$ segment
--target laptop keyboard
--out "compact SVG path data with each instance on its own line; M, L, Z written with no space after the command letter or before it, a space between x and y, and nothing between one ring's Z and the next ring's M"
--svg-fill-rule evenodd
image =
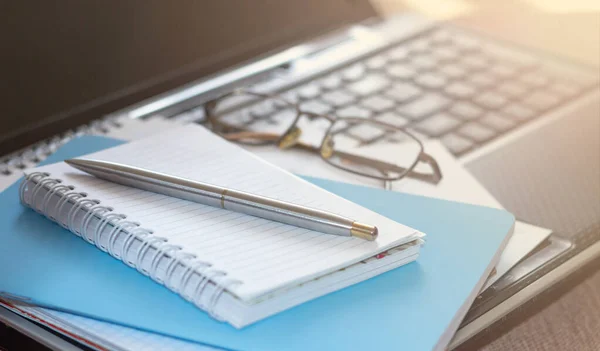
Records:
M298 103L301 109L320 114L335 114L341 117L354 117L379 120L395 126L408 128L422 137L439 139L456 156L462 155L536 118L576 96L598 82L593 74L541 60L533 55L446 29L435 29L360 61L282 93L288 100ZM348 129L344 132L361 146L379 142L395 143L390 131L363 126ZM275 123L279 106L260 104L252 107L243 124L247 127ZM324 130L328 125L321 123L320 128Z

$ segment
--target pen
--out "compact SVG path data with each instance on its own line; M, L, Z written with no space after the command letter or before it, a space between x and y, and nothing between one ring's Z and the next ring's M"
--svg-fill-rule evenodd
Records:
M329 212L249 193L161 173L122 164L98 160L82 159L71 159L64 162L75 168L104 180L136 188L182 199L263 218L324 233L343 236L350 236L372 241L377 238L378 230L376 226L361 223L349 218Z

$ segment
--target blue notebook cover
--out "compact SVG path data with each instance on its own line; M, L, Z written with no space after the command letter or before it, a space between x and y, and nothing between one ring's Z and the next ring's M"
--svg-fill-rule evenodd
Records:
M480 287L511 232L515 218L508 212L318 179L306 178L319 186L400 222L427 233L427 241L417 261L366 281L301 305L240 330L216 321L175 294L35 212L19 204L17 183L0 194L0 294L19 297L38 304L128 326L224 348L239 350L393 349L428 350L434 348L459 310ZM101 137L85 136L70 142L44 162L51 163L118 145L121 141Z

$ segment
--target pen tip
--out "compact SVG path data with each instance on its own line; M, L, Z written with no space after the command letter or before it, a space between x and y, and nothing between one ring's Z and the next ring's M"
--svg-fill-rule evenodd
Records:
M353 237L355 237L370 241L376 240L378 233L378 227L358 222L353 222L352 224L351 233Z

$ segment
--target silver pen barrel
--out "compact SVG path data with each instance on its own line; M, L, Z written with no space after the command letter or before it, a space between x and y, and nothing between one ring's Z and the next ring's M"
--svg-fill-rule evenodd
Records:
M345 236L352 236L351 232L354 221L348 218L328 212L309 208L304 206L298 205L276 200L271 198L262 197L260 201L256 201L256 196L244 192L228 189L223 192L221 206L225 209L292 225L308 229L331 234Z
M378 232L377 227L357 222L346 217L329 212L311 208L262 196L226 188L130 166L104 161L75 159L64 161L73 167L102 179L144 190L225 209L320 232L342 236L352 236L371 241L376 239Z

